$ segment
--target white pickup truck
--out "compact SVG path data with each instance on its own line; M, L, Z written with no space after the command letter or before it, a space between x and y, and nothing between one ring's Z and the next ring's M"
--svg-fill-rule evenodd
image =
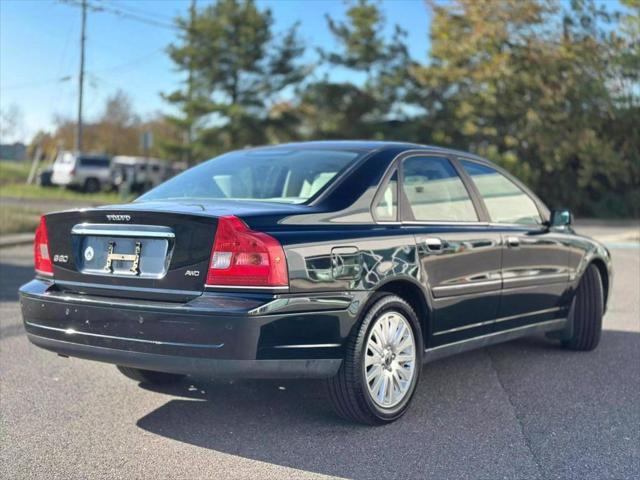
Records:
M59 154L54 163L52 172L51 181L54 185L79 188L90 193L97 192L105 188L111 188L112 184L111 161L109 157L104 155L90 155L82 154L78 155L68 151L64 151Z

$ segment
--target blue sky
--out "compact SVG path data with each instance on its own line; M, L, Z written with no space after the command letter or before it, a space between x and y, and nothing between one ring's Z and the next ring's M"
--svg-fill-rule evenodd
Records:
M80 8L55 0L0 0L0 109L5 110L16 104L22 112L23 121L16 138L3 140L29 140L38 129L52 129L54 116L74 117L77 107L77 76L79 60ZM180 79L163 49L176 38L171 29L122 17L112 13L89 11L87 25L85 118L91 119L100 113L106 97L121 88L132 97L135 110L144 116L167 108L158 93L173 90ZM346 8L343 0L257 0L260 7L269 7L274 13L276 32L300 21L300 33L308 46L306 56L308 61L316 59L315 46L331 49L334 44L323 17L327 13L338 19L343 18ZM427 58L429 17L423 0L387 0L382 2L389 33L395 24L401 24L409 33L409 44L412 56L423 61ZM178 14L186 14L190 0L88 0L94 4L142 15L166 26ZM209 4L212 0L198 0L198 5Z

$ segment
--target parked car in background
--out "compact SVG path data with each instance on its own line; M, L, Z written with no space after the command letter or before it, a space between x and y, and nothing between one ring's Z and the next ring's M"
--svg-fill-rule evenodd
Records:
M104 155L88 155L82 154L78 155L72 152L65 151L60 153L53 164L53 171L51 180L54 185L77 188L89 193L97 192L105 188L111 188L111 170L110 166L111 162L109 157Z
M59 354L114 363L126 377L145 383L170 383L194 372L212 377L326 378L330 402L341 416L370 425L394 421L406 411L416 387L423 362L531 334L545 333L567 349L587 351L597 347L612 279L610 252L600 243L573 232L568 210L550 210L525 185L489 161L468 153L414 144L342 141L301 143L230 152L186 171L128 204L53 213L43 216L35 237L36 278L19 289L27 338L36 345Z
M37 177L37 182L39 186L45 187L49 187L53 186L52 180L53 168L54 167L50 166L40 170Z
M128 191L140 193L144 192L158 185L172 176L172 172L171 165L165 161L153 158L130 156L115 156L112 161L111 167L112 175L112 184L116 189L121 190L125 187Z

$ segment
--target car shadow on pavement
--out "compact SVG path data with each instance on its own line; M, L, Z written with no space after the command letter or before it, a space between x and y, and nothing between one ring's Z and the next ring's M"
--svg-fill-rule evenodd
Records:
M344 422L332 413L321 381L215 381L190 376L177 385L162 388L140 385L146 389L176 397L137 421L141 429L171 439L228 454L316 473L355 478L413 478L426 475L433 478L540 478L556 473L562 478L626 478L634 467L634 445L640 441L637 425L638 416L637 362L640 358L640 334L605 330L600 347L594 352L568 352L540 337L527 338L441 360L426 366L411 407L405 416L391 425L375 428ZM618 392L615 399L609 399L606 392Z

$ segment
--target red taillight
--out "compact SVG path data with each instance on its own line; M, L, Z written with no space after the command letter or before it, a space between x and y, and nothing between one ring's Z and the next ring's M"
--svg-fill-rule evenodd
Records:
M53 275L53 267L50 255L48 241L48 235L46 225L45 217L42 215L38 228L36 229L34 245L34 253L35 269L38 274L46 275L50 276Z
M286 260L282 246L276 239L264 233L250 230L247 225L235 216L219 217L206 283L210 285L257 286L270 287L288 286L288 274Z

